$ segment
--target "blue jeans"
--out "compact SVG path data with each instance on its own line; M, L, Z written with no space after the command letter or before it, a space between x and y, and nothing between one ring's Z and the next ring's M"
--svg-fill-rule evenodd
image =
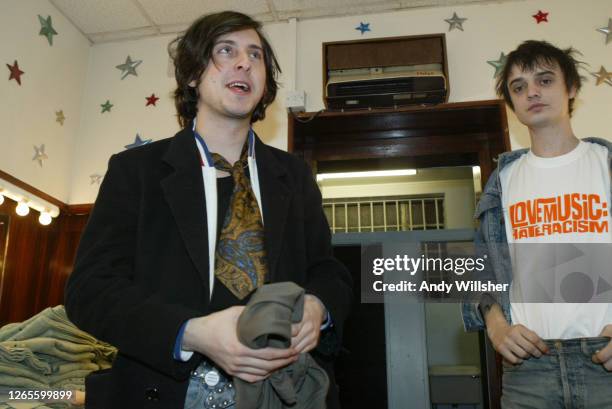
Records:
M504 362L502 385L502 394L501 405L503 409L603 409L612 408L612 372L608 372L602 365L593 363L591 359L593 354L607 345L611 338L605 337L564 340L545 340L550 352L540 358L532 358L524 360L522 364L513 366Z
M186 395L184 409L235 409L235 390L231 381L223 372L216 368L206 361L203 361L190 376L189 384Z

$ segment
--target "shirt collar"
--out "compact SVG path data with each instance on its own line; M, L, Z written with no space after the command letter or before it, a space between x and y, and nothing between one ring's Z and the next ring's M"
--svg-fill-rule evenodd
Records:
M197 143L201 158L201 165L204 167L214 167L214 161L212 155L207 146L202 136L197 132L196 127L196 118L194 118L193 123L192 130ZM252 129L253 128L249 128L247 139L248 149L248 157L255 159L255 135Z

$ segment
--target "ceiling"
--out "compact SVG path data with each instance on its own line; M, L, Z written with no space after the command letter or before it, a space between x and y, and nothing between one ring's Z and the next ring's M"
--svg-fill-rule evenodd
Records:
M291 18L301 19L365 14L421 7L447 6L470 3L487 3L491 0L106 0L102 1L88 0L48 0L86 36L92 44L177 33L183 31L194 19L203 14L225 10L235 10L246 13L265 23L285 21Z

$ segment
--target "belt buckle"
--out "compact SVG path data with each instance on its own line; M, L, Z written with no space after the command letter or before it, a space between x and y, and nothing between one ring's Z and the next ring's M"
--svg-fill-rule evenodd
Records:
M199 365L197 369L192 372L192 375L200 379L204 392L204 409L223 409L231 406L235 404L235 392L233 384L231 380L226 378L221 371L209 362L206 361Z

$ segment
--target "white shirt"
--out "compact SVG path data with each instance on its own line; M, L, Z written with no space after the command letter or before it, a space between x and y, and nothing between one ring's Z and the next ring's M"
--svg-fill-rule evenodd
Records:
M530 151L503 169L500 175L505 226L513 265L513 281L510 293L512 323L522 324L545 339L566 339L598 336L605 325L612 322L612 304L594 303L537 303L532 301L568 299L562 294L568 288L563 286L567 283L586 283L584 290L568 289L581 292L589 300L588 274L579 277L578 281L563 281L574 263L579 263L580 256L570 254L574 246L546 246L551 243L612 243L611 218L609 213L610 193L610 177L607 151L603 146L581 141L576 148L566 154L551 158L538 157Z

